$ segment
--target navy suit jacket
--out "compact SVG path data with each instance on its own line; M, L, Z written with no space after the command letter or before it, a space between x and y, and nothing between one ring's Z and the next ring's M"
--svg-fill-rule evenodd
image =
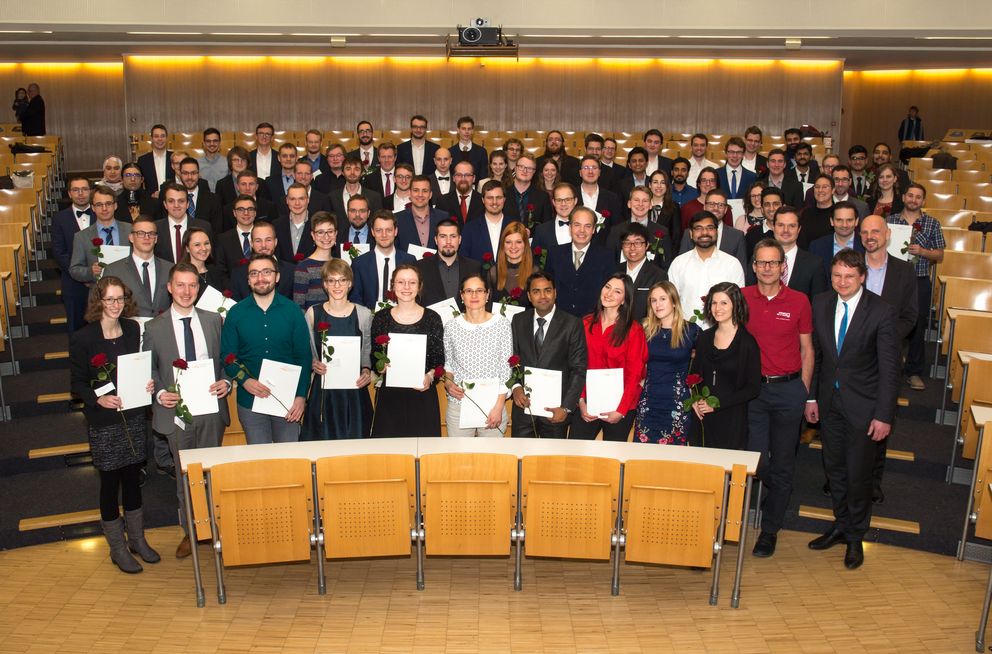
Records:
M833 240L834 236L832 233L815 239L809 243L808 251L820 258L823 264L827 279L830 279L830 263L834 255L833 248ZM854 234L852 241L854 251L864 253L864 248L858 235Z
M417 229L411 209L405 209L395 214L398 226L398 234L396 238L396 248L407 252L409 244L420 245ZM429 213L428 239L425 248L437 249L435 238L435 229L438 223L448 218L448 214L441 210L430 208Z
M293 252L293 244L290 229L290 216L281 216L272 222L278 243L275 253L279 260L291 263L295 266L295 258L298 252L306 257L313 253L315 249L315 245L312 235L309 217L313 214L309 212L307 226L303 228L297 252Z
M375 250L373 249L355 259L352 263L352 270L354 277L354 283L348 298L353 302L362 305L374 312L378 300L380 279L382 271L377 269ZM390 271L394 270L396 266L406 263L416 264L416 258L402 250L394 248L394 261L391 261Z
M742 199L750 186L757 180L757 174L741 166L739 178L737 184L736 194L731 192L731 176L726 165L717 169L717 174L719 182L719 188L727 194L727 199Z
M485 216L478 219L470 221L463 226L461 243L459 254L468 258L481 262L485 254L496 255L493 251ZM513 220L504 213L500 233Z
M149 193L156 191L167 180L162 180L158 179L154 162L154 154L150 151L138 157L137 164L144 179L144 184ZM165 157L165 174L167 178L170 174L171 170L172 151L167 149Z
M434 205L436 208L445 212L464 227L465 224L483 216L485 212L482 196L473 188L468 200L468 214L465 223L461 219L460 198L453 184L448 194L438 196L433 198Z
M429 176L433 174L435 170L434 157L440 146L436 143L429 140L425 140L423 166L421 174ZM401 143L397 146L397 163L406 163L412 166L414 165L411 141L408 140Z
M557 241L556 232L557 215L553 215L551 219L541 224L534 228L531 239L531 248L539 247L548 252L559 245Z
M616 270L617 266L611 253L594 242L589 245L578 272L574 268L571 244L560 245L550 249L545 269L555 277L557 291L557 307L577 317L581 318L593 311L604 283Z
M264 183L273 176L279 176L281 169L281 165L278 156L278 152L274 147L271 151L270 160L270 165L268 175L265 180L260 180L260 183ZM257 149L253 149L249 154L249 168L257 172L259 172L257 168Z
M489 160L487 151L483 146L473 143L471 149L466 153L460 149L460 143L455 142L449 149L452 159L450 171L454 171L456 164L462 161L469 161L473 166L476 180L480 180L489 176Z
M72 252L73 239L76 233L80 231L73 206L72 205L60 211L54 216L51 229L52 247L53 255L63 276L63 280L68 277ZM94 220L92 209L87 209L89 216L88 226L93 224Z

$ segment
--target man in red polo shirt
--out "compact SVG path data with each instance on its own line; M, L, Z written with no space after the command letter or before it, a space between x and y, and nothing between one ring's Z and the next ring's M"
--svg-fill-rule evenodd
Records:
M762 384L760 395L748 404L749 438L748 449L762 454L757 473L767 490L763 506L761 532L754 546L753 555L767 558L774 554L778 532L781 528L792 491L796 456L802 420L814 369L811 304L806 295L783 284L781 278L785 257L783 247L775 239L766 238L756 244L751 262L758 284L745 287L742 292L750 310L747 328L757 341L761 352Z

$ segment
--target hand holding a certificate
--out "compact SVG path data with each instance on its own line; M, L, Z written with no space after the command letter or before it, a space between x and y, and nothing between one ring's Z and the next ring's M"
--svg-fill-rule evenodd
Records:
M123 402L119 396L107 394L97 398L97 404L102 407L109 409L122 410ZM145 388L146 393L151 394L154 390L154 380L149 380Z
M513 402L519 408L525 410L531 408L531 401L524 392L522 387L519 386L513 389L512 396ZM552 414L548 420L553 424L560 424L566 421L568 414L561 406L557 407L544 407L544 411Z
M583 397L579 402L579 409L581 416L587 423L599 419L610 424L615 424L621 420L624 416L615 410L601 413L598 416L587 413L587 405L585 400Z

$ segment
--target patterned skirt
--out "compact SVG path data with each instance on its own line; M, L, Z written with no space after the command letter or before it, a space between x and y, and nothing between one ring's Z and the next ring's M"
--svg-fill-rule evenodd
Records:
M143 408L141 411L120 413L121 420L109 426L97 428L89 427L88 436L94 467L102 471L110 471L119 469L131 464L144 462L146 458L146 444L147 426Z

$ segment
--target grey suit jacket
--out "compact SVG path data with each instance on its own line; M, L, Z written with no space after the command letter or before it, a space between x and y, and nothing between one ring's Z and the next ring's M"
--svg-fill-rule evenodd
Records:
M135 265L132 256L108 265L104 270L104 276L111 275L119 277L132 292L138 308L138 316L143 317L154 317L170 307L171 299L167 290L168 274L173 264L163 259L157 257L153 258L155 266L155 281L151 298L142 286L141 274Z
M152 352L152 378L155 384L155 394L175 383L173 362L180 357L172 320L172 313L168 311L149 321L145 326L142 349ZM216 380L225 379L220 353L220 338L222 326L222 320L219 314L195 308L207 345L207 354L212 358ZM176 429L174 408L167 408L153 400L153 429L160 434L170 434ZM218 401L220 418L225 426L230 424L228 405L226 398ZM206 444L202 446L217 446L220 442ZM195 422L200 417L193 417Z
M95 238L102 237L98 230L99 224L95 222L88 227L76 233L73 240L69 272L72 278L79 282L88 284L96 281L92 271L92 265L97 262L98 258L92 251L94 247L91 242ZM131 231L132 225L128 223L117 222L117 227L122 241L119 245L129 244L128 238Z

